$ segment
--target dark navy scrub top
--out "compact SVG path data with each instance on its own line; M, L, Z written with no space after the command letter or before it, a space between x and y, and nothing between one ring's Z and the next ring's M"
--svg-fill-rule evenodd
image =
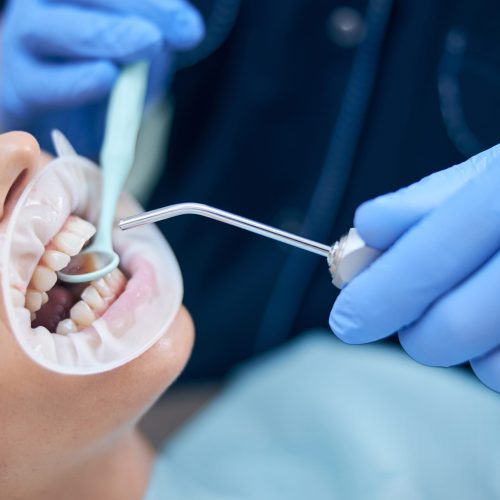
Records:
M413 182L430 173L456 163L499 141L500 36L496 27L500 14L500 4L492 0L479 1L423 0L375 1L241 0L235 23L222 45L203 60L178 72L173 87L175 110L167 164L148 207L186 201L203 202L287 229L322 238L328 244L351 227L355 208L363 201ZM179 258L185 281L185 302L192 314L197 328L196 346L185 377L218 376L240 361L313 327L327 326L328 315L336 295L324 259L224 225L192 216L170 221L161 226ZM205 14L212 43L229 26L235 2L195 2ZM317 186L326 169L327 188ZM306 220L314 197L313 220ZM328 166L328 154L335 163Z

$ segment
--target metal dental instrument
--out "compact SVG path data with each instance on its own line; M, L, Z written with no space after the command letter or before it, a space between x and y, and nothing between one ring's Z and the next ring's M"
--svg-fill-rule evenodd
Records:
M330 246L248 219L207 205L196 203L181 203L149 211L125 218L119 221L118 225L124 231L142 225L156 222L181 215L198 215L219 221L296 247L326 257L334 286L341 289L363 270L371 264L382 252L367 246L353 227L352 229L337 242Z

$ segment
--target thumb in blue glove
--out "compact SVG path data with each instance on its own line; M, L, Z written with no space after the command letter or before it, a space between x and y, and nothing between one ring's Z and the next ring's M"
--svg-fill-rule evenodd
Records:
M499 301L500 261L500 146L496 146L458 165L432 175L407 188L375 199L360 206L355 216L355 226L368 245L387 251L342 291L332 309L329 325L338 337L349 343L371 342L397 332L402 345L409 355L421 363L434 366L449 366L469 361L477 376L490 387L500 392L500 305Z

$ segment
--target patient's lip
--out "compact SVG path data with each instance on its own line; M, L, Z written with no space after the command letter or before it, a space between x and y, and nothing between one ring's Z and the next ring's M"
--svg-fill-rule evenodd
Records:
M18 194L21 193L40 165L40 150L37 141L29 134L22 132L12 132L0 135L0 220L2 219L9 205L15 203Z

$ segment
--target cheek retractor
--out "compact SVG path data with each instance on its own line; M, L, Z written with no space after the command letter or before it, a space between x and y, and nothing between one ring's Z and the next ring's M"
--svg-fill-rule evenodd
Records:
M367 246L355 229L351 228L349 232L338 241L330 246L245 218L207 205L195 203L181 203L150 211L120 220L119 227L124 230L178 216L188 214L195 214L216 220L275 240L326 257L334 286L341 289L372 263L382 253L378 250Z
M167 334L182 302L182 276L173 253L157 229L151 225L126 233L115 227L113 231L113 244L120 256L120 266L126 276L126 283L113 283L117 271L93 285L64 285L58 282L49 292L64 289L74 297L75 304L71 310L84 302L97 314L88 321L79 314L73 321L82 323L78 329L52 329L38 321L49 306L61 306L60 300L54 294L47 299L42 292L32 292L48 286L47 276L40 276L37 270L40 263L54 270L64 263L50 249L54 246L74 256L82 247L84 238L74 247L75 240L58 239L61 232L84 233L97 223L100 211L102 180L100 169L88 160L78 155L60 133L54 133L54 140L58 157L36 173L8 212L0 231L0 307L8 333L12 334L26 354L41 366L59 373L80 375L98 373L116 368L134 359ZM141 207L123 194L117 206L117 218L140 212ZM100 296L87 296L86 289L94 287ZM36 309L36 321L30 317ZM55 272L50 271L53 281Z
M91 245L83 252L72 258L68 266L57 273L60 280L69 283L81 283L100 279L118 267L120 260L118 254L113 250L112 237L113 222L117 203L123 187L134 161L135 155L135 147L142 116L148 75L148 63L142 62L125 67L122 71L115 85L111 95L107 114L105 135L100 157L103 176L103 186L101 204L101 209L96 235Z

